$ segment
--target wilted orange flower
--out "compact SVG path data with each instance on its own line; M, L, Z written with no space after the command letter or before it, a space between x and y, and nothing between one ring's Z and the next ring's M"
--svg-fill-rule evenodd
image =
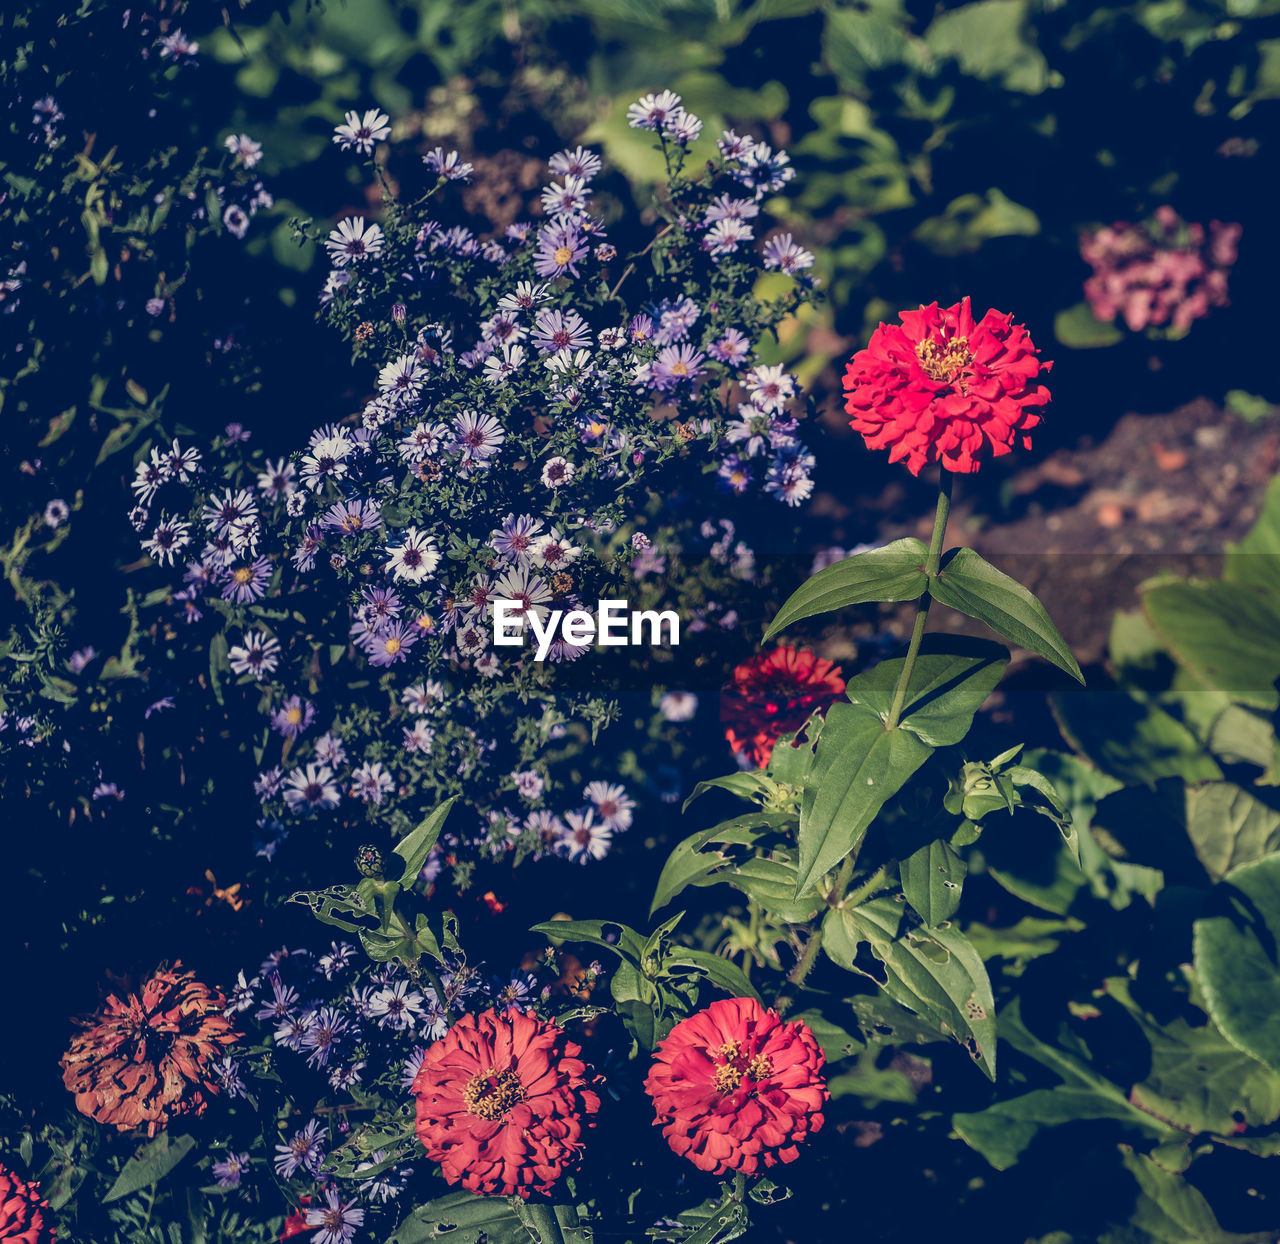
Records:
M718 1175L739 1171L749 1174L798 1158L798 1145L823 1126L822 1109L829 1097L822 1071L825 1056L809 1028L800 1021L785 1022L751 998L720 999L678 1024L658 1048L645 1086L671 1149L705 1171Z
M50 1244L56 1237L48 1204L41 1194L37 1184L24 1181L0 1164L0 1240L8 1244Z
M114 995L108 998L104 1012L77 1035L61 1061L64 1085L75 1095L76 1108L89 1117L123 1131L143 1126L151 1137L178 1117L203 1114L209 1097L221 1091L214 1080L213 1061L238 1038L224 1013L226 1002L222 992L204 985L176 961L171 969L162 968L144 984L139 994L131 994L123 1001Z
M513 1009L501 1014L492 1008L477 1015L464 1015L443 1038L429 1047L412 1088L416 1096L416 1131L430 1159L440 1162L445 1180L481 1195L517 1195L527 1199L533 1191L548 1192L581 1154L581 1134L601 1105L580 1050L559 1027Z

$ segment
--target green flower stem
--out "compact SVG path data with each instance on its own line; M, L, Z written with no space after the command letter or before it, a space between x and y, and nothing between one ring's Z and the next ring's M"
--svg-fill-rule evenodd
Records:
M896 686L890 713L885 724L886 731L897 727L904 707L909 684L925 631L931 598L927 588L920 598L914 626L903 668ZM938 574L946 528L950 511L953 474L945 468L941 469L940 488L931 540L924 568L930 582Z
M841 900L840 907L856 908L873 895L875 891L881 887L888 878L891 871L897 864L897 860L889 860L879 868L863 883Z
M797 989L801 987L815 964L822 944L822 925L820 924L808 939L801 957L794 966L788 977L789 984Z

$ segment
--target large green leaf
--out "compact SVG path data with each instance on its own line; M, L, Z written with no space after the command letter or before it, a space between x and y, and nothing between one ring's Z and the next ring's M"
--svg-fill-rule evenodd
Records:
M930 582L930 592L933 598L991 626L996 632L1053 663L1083 684L1084 680L1074 656L1039 600L1024 586L989 564L971 549L959 548L944 554L939 574Z
M906 694L900 726L934 748L959 744L969 731L975 713L997 685L1008 663L1008 651L1001 646L984 640L960 636L926 635L921 645ZM851 679L846 689L849 700L874 712L883 721L888 719L905 658L893 658Z
M1129 1099L1135 1106L1188 1133L1209 1132L1231 1137L1242 1125L1251 1129L1268 1126L1280 1118L1280 1075L1227 1041L1211 1022L1190 1023L1180 1014L1161 1024L1133 1000L1128 979L1119 977L1106 980L1106 1002L1123 1007L1141 1029L1150 1047L1150 1066L1143 1080L1130 1089Z
M1223 1034L1237 1047L1280 1072L1280 932L1280 855L1272 855L1228 872L1217 893L1223 901L1223 912L1196 920L1193 933L1194 963L1210 1014Z
M1280 812L1258 800L1244 789L1229 783L1211 783L1186 789L1186 829L1199 859L1214 880L1220 880L1232 869L1261 858L1280 849Z
M111 1188L103 1198L104 1205L158 1183L196 1146L194 1137L186 1135L171 1139L165 1132L148 1144L126 1163Z
M1054 333L1060 343L1072 349L1086 349L1111 346L1123 339L1124 333L1115 323L1101 321L1096 318L1087 302L1082 301L1056 313L1054 321Z
M1127 783L1152 784L1164 777L1179 777L1189 783L1222 780L1222 770L1185 726L1158 706L1120 691L1056 692L1049 698L1056 721L1067 740L1102 772Z
M765 631L765 641L796 621L868 602L898 602L916 599L922 595L928 582L923 566L929 550L920 539L904 538L882 547L848 557L825 568L807 580L784 604Z
M457 797L453 796L437 807L413 830L396 845L394 852L406 861L400 881L401 886L411 886L416 880L438 838L444 823Z
M1226 1231L1219 1224L1210 1205L1203 1195L1180 1175L1164 1168L1148 1156L1127 1149L1122 1151L1122 1162L1135 1178L1138 1190L1128 1222L1122 1227L1104 1234L1098 1244L1275 1244L1275 1231L1240 1233Z
M1043 91L1050 81L1048 65L1029 28L1027 0L978 0L940 13L925 30L925 41L936 56L954 58L966 75L1000 84L1007 90L1033 94Z
M1262 514L1252 528L1238 544L1228 544L1223 567L1223 578L1233 583L1260 587L1272 591L1280 590L1280 478L1273 478L1267 488Z
M720 851L705 849L713 843L751 845L767 830L782 828L794 822L794 817L786 814L761 812L747 814L693 834L678 843L667 858L658 882L650 909L651 914L667 904L690 885L710 884L709 878L730 863L729 857Z
M811 891L819 878L858 848L869 826L887 799L896 793L934 750L902 727L886 731L878 713L856 704L836 704L829 710L814 764L806 780L799 830L800 864L796 892L797 897Z
M902 905L887 896L854 908L832 909L823 922L823 949L832 960L848 970L862 971L854 965L860 943L866 943L883 968L884 978L868 973L892 999L931 1022L939 1032L962 1042L987 1076L994 1079L996 1058L995 1007L988 975L978 952L956 928L913 928L906 922Z
M982 1111L953 1115L952 1125L960 1136L999 1170L1014 1165L1041 1129L1086 1119L1113 1120L1136 1134L1163 1141L1179 1138L1177 1130L1130 1104L1123 1089L1097 1072L1082 1047L1070 1048L1070 1040L1050 1045L1032 1034L1023 1024L1017 998L1002 1009L999 1019L1000 1038L1019 1052L1041 1063L1061 1079L1060 1085L1037 1090L995 1104Z
M384 1244L425 1244L429 1241L448 1240L456 1244L531 1244L532 1237L521 1224L507 1199L500 1197L482 1197L460 1190L414 1208Z
M966 864L945 840L935 840L919 849L898 865L904 893L909 904L930 927L952 918L959 906L963 882L967 871Z
M1204 685L1227 693L1235 700L1272 712L1280 702L1274 684L1280 676L1280 583L1264 589L1253 582L1229 582L1165 577L1148 582L1142 588L1143 609L1176 660Z

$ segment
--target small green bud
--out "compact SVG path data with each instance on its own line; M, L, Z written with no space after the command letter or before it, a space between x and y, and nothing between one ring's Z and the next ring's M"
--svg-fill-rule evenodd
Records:
M374 844L362 844L355 853L355 864L358 871L364 877L376 879L382 878L384 870L384 858L382 853Z

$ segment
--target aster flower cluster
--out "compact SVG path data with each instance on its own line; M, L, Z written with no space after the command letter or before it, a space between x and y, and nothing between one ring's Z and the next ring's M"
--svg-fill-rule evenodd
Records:
M474 176L470 164L439 148L420 157L421 195L387 201L378 221L346 216L320 240L333 266L321 297L323 318L351 342L357 364L368 368L369 397L360 412L317 428L300 450L274 458L248 451L241 428L203 451L177 442L138 461L133 520L153 561L183 570L170 607L193 625L210 612L223 626L212 650L216 669L260 689L272 740L256 785L263 806L262 851L269 856L299 816L380 821L399 836L425 806L464 790L481 817L440 844L451 859L555 854L579 861L599 858L630 821L632 800L612 775L565 792L553 771L554 760L608 722L617 710L586 675L567 672L591 650L557 635L544 663L493 642L493 603L514 601L526 630L555 612L587 607L663 570L666 552L634 529L650 499L676 489L763 495L794 508L811 495L813 458L798 439L802 398L790 373L757 354L754 343L813 294L812 257L787 236L764 237L763 200L791 179L786 153L726 131L696 180L683 171L701 127L669 92L636 105L634 124L654 130L668 163L667 223L624 265L602 222L603 161L582 147L557 153L529 218L487 236L460 222L451 187ZM379 161L390 118L352 111L333 136L340 149ZM743 544L719 560L729 578L749 580L753 556ZM306 616L276 605L303 591L330 611ZM771 271L785 275L779 297L760 298L757 281ZM731 610L708 609L707 618L724 626ZM253 158L253 148L236 138L236 159Z
M1228 304L1228 276L1237 259L1242 226L1214 220L1207 225L1185 222L1170 205L1158 207L1152 219L1141 224L1117 223L1081 236L1080 254L1094 271L1084 284L1085 296L1096 319L1109 322L1121 317L1129 329L1136 332L1152 327L1185 332L1195 320L1206 317L1212 308Z
M261 1097L264 1076L289 1086L289 1105L279 1119L269 1119L265 1142L251 1140L242 1132L218 1152L210 1170L220 1187L252 1201L275 1182L281 1182L309 1226L324 1228L317 1237L344 1244L356 1234L399 1214L399 1201L422 1156L408 1138L402 1148L360 1155L344 1148L358 1123L366 1123L369 1103L377 1103L390 1122L413 1102L413 1088L427 1054L465 1017L496 1010L513 1017L541 1009L559 988L560 966L550 960L504 976L492 977L458 957L432 977L415 977L397 963L374 964L352 943L334 940L325 951L283 947L267 956L251 975L243 971L226 993L227 1019L248 1034L246 1055L222 1058L215 1070L226 1101L250 1106ZM589 991L602 972L598 964L583 969L575 962L570 991ZM315 1084L315 1099L306 1098L307 1083Z

